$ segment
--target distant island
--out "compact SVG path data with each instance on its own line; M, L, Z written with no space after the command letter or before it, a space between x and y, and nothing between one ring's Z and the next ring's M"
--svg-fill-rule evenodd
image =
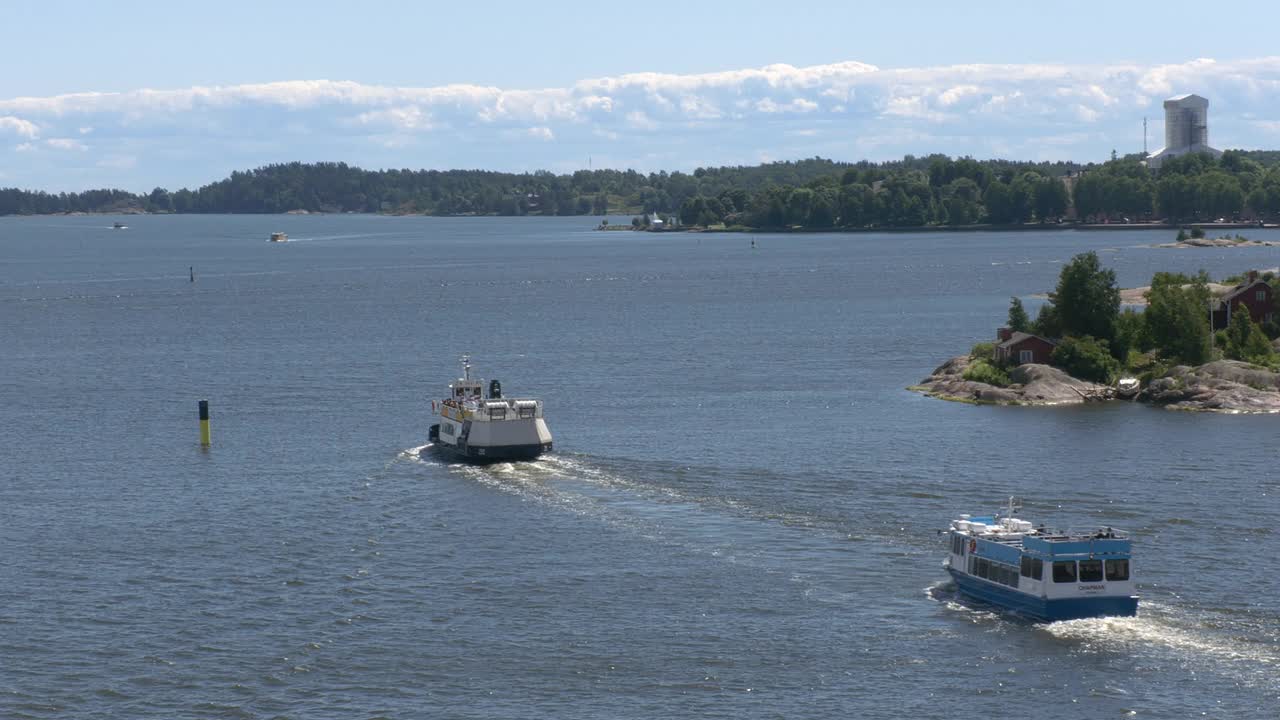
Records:
M365 170L340 163L286 163L240 172L194 190L156 188L145 195L110 189L57 193L9 188L0 189L0 215L91 213L367 213L445 216L576 216L634 215L636 227L678 226L684 229L802 231L885 229L1002 229L1075 223L1077 227L1130 227L1237 222L1251 224L1280 221L1280 152L1230 150L1217 159L1208 154L1191 154L1165 161L1157 173L1145 167L1142 154L1119 157L1100 164L957 159L943 155L907 156L900 161L847 163L818 158L797 161L643 174L632 170L581 170L571 174L494 172L478 170Z
M1222 236L1214 238L1207 237L1202 227L1194 227L1189 230L1180 228L1174 242L1157 244L1151 247L1164 248L1236 248L1280 246L1280 242L1254 240L1238 233L1233 236Z
M1017 297L1011 300L1006 324L997 331L995 341L976 344L968 354L952 357L912 389L943 399L999 405L1058 405L1110 399L1128 393L1137 400L1181 410L1262 413L1280 413L1280 280L1275 271L1253 271L1212 284L1204 271L1195 276L1158 271L1149 287L1122 292L1116 285L1114 271L1102 268L1094 252L1076 255L1063 269L1056 288L1033 322Z

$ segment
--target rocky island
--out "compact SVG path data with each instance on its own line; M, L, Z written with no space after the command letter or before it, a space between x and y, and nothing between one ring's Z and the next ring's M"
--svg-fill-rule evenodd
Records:
M1183 229L1179 231L1174 242L1156 244L1149 247L1158 248L1176 248L1180 249L1193 248L1222 248L1265 247L1280 246L1279 242L1254 240L1239 234L1232 236L1222 236L1215 238L1207 238L1202 228L1197 227L1192 229L1190 233Z
M1280 374L1242 361L1219 360L1198 367L1174 366L1166 375L1151 380L1134 399L1175 410L1235 413L1280 413ZM1062 370L1048 365L1030 363L1017 366L1009 374L1011 385L1001 386L965 379L964 375L974 361L971 356L963 355L949 360L911 389L939 399L978 404L1044 406L1073 404L1114 399L1118 397L1113 387L1072 377Z
M1063 270L1056 290L1033 323L1017 298L1012 299L1007 326L999 329L996 342L976 344L968 354L950 358L911 389L935 398L979 404L1048 406L1110 400L1121 397L1177 410L1234 413L1280 413L1280 324L1276 323L1278 295L1270 283L1280 281L1275 274L1253 272L1215 284L1203 273L1195 277L1158 272L1141 296L1143 307L1119 311L1121 292L1115 285L1114 271L1101 269L1094 252L1075 257ZM1124 376L1123 390L1116 388Z
M965 378L966 374L974 364L983 360L967 355L962 355L950 359L934 370L932 374L910 389L939 399L980 404L1015 405L1054 405L1083 403L1089 398L1102 398L1108 394L1108 386L1074 378L1061 369L1042 364L1030 363L1018 365L1009 372L1010 384L1002 386Z

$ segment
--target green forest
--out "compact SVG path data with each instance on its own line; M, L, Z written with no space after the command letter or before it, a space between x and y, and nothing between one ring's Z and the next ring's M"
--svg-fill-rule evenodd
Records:
M1199 154L1167 161L1157 174L1147 169L1137 154L1097 164L1041 163L909 155L899 161L846 163L820 158L766 164L644 174L631 170L585 170L559 176L548 172L508 173L477 170L365 170L342 163L286 163L241 172L194 190L156 188L145 195L109 189L62 194L0 187L0 216L88 212L219 213L345 212L466 216L653 214L678 218L684 225L806 229L989 225L1058 222L1071 215L1083 221L1117 222L1159 219L1178 222L1280 218L1280 152L1228 151L1219 159Z

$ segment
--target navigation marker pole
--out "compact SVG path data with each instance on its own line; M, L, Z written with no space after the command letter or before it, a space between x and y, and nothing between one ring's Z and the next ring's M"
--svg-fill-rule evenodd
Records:
M208 448L211 444L210 430L209 403L208 399L203 399L198 402L199 410L200 434L201 444L203 448Z

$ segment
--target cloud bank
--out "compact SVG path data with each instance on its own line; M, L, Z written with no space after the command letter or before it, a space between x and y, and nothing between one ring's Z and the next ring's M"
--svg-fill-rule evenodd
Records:
M584 80L563 88L513 89L462 84L433 87L394 87L324 80L0 99L0 156L12 170L7 175L32 187L75 189L100 183L136 189L204 183L239 168L293 160L341 160L369 167L478 167L508 170L572 170L591 165L660 170L820 155L844 160L883 159L933 152L1027 159L1099 160L1115 149L1126 153L1141 149L1143 116L1150 118L1152 150L1162 143L1162 99L1176 93L1195 92L1210 98L1210 142L1219 147L1280 148L1280 56L1225 62L1203 59L1170 65L971 65L886 69L855 61L799 68L785 65L697 74L638 73Z

